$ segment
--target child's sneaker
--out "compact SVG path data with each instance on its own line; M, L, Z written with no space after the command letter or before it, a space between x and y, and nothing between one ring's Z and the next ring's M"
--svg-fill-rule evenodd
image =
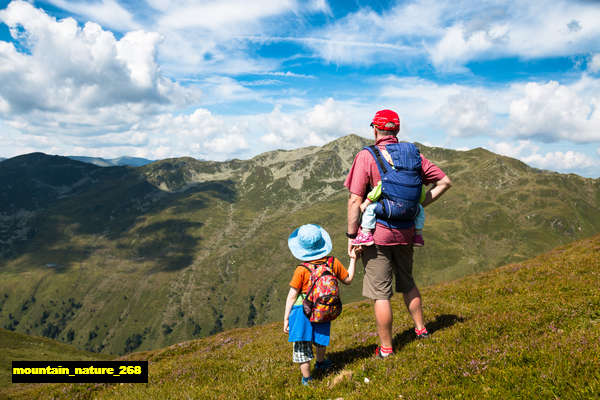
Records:
M422 235L420 234L415 234L413 238L413 246L417 247L421 247L424 246L424 240Z
M307 386L309 386L310 382L311 380L312 382L312 377L307 377L309 378L302 377L301 381L302 385Z
M324 371L329 369L333 367L333 363L331 360L327 359L324 360L320 362L316 362L315 367L316 370L322 370Z
M352 241L352 245L355 246L369 246L374 244L374 240L372 235L370 231L365 233L361 230L357 237Z
M418 339L424 339L429 338L429 334L426 328L424 327L423 329L419 330L415 328L415 332L417 340Z

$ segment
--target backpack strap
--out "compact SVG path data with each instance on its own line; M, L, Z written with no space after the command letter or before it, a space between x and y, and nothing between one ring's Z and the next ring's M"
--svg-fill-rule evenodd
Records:
M330 271L326 271L325 272L322 276L326 274L328 272L332 275L335 276L335 275L332 268L333 264L333 260L334 258L330 256L331 257L328 257L325 263L326 264ZM313 290L318 280L318 277L313 283L309 289L306 294L307 299L308 298ZM315 265L314 263L309 262L301 264L312 274L313 271L306 265L309 264ZM319 263L317 265L321 265L324 263Z
M310 271L312 270L308 267L308 265L312 265L315 266L325 264L330 268L331 268L332 270L334 257L332 256L328 256L325 262L326 263L321 262L317 262L311 261L306 262L301 265Z
M372 154L374 154L376 162L377 162L381 171L385 174L387 173L387 169L384 162L383 162L381 154L377 146L376 145L372 145L367 147L371 150Z

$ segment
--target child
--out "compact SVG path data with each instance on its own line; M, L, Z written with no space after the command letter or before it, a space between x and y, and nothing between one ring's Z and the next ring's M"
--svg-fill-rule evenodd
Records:
M302 376L302 384L307 385L312 378L310 372L310 362L313 357L312 344L316 347L316 362L315 369L324 370L332 367L332 362L325 359L326 347L329 343L330 329L331 322L317 323L311 323L304 313L302 303L309 289L310 279L310 272L305 266L297 266L290 284L290 289L286 302L283 327L284 332L289 334L288 342L293 342L293 363L299 363ZM327 255L331 252L332 244L329 234L317 224L306 224L297 229L288 237L288 245L294 257L302 261L317 265L327 262ZM348 271L337 258L333 258L332 271L339 280L345 284L350 284L354 277L356 257L356 253L353 249Z
M360 206L362 214L360 234L352 241L352 246L369 246L374 244L372 233L376 225L376 220L375 209L378 201L381 195L382 185L381 181L379 181L376 187L371 190L367 195L367 197ZM422 204L425 199L426 194L426 190L425 186L422 186L421 194L418 205L419 210L415 218L415 234L413 238L413 245L419 247L424 246L424 240L422 235L422 231L425 221L425 212Z

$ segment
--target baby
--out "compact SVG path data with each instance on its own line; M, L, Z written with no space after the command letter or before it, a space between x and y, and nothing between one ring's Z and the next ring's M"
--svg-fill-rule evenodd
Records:
M362 213L361 228L359 235L352 242L352 246L369 246L374 244L372 232L375 228L376 224L376 220L375 209L382 192L382 184L380 180L377 185L367 194L367 197L359 207ZM415 234L413 238L413 246L424 246L424 241L422 232L425 221L425 212L422 204L425 198L427 192L425 186L422 186L421 194L418 205L419 210L415 218Z

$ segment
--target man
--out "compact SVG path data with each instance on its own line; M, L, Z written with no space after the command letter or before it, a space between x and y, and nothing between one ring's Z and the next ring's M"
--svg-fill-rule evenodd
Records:
M392 287L392 273L395 277L396 291L403 293L405 304L414 322L417 339L429 336L424 323L420 292L414 282L412 274L413 258L413 245L414 226L394 228L378 221L373 234L375 245L363 247L362 261L365 266L365 275L363 281L363 296L374 300L374 309L377 331L380 341L376 351L377 357L385 357L392 354L392 326L393 318L390 300L393 294ZM372 151L364 149L357 154L344 184L350 192L348 203L348 251L350 252L352 241L358 233L359 226L360 206L369 190L377 185L382 178ZM397 113L391 110L381 110L376 113L371 124L375 139L375 146L382 152L386 153L386 147L398 143L397 135L400 128L400 122ZM433 184L422 204L425 207L435 201L451 186L451 182L441 169L421 155L420 177L424 185Z

